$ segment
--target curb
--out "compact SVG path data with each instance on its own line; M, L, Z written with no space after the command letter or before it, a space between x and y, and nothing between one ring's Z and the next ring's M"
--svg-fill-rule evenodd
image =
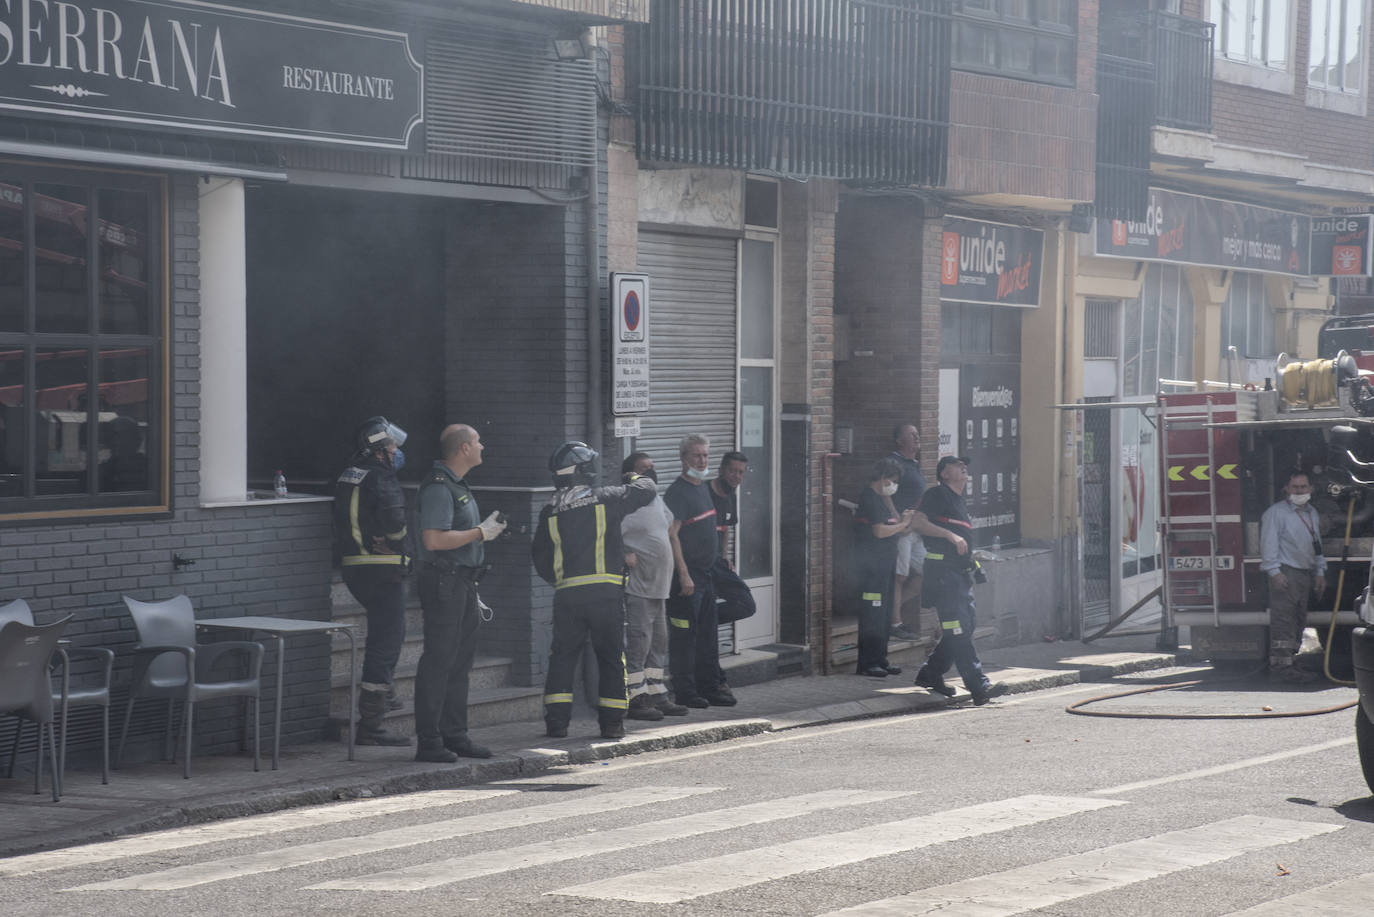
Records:
M0 846L0 857L8 857L137 834L344 800L371 798L532 777L569 765L594 763L656 751L704 746L739 738L808 727L953 708L964 705L972 696L962 690L952 698L921 692L878 696L791 711L768 718L748 718L675 727L631 735L619 741L592 740L567 748L529 747L498 754L493 759L473 760L417 772L373 775L354 781L331 781L266 791L249 796L213 796L131 819L116 816L61 833ZM1123 654L1123 658L1107 663L1087 663L1059 670L1006 667L1000 671L1011 695L1086 682L1108 681L1114 676L1180 665L1177 654L1155 654Z

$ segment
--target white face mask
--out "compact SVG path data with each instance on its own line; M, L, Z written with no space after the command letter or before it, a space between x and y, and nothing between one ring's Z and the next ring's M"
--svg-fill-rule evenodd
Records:
M1287 497L1291 503L1296 506L1303 506L1309 502L1311 495L1310 493L1302 493L1300 494L1291 494Z
M898 488L897 483L888 481L880 485L878 492L885 496L892 496L897 492Z

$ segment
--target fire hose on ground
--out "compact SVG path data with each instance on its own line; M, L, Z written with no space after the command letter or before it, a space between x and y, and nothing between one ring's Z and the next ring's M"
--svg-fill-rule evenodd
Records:
M1181 713L1108 711L1083 709L1091 705L1111 700L1144 694L1194 687L1215 680L1200 679L1140 688L1093 697L1068 706L1064 710L1069 714L1100 717L1169 720L1222 720L1288 718L1323 715L1349 709L1359 704L1358 699L1332 706L1296 711L1268 711L1251 713ZM1348 504L1340 570L1323 655L1323 673L1330 683L1346 686L1355 686L1354 682L1336 678L1331 671L1331 660L1349 553L1353 514L1356 497L1352 492ZM1090 638L1085 638L1084 643L1102 636L1126 619L1149 599L1158 594L1157 588Z

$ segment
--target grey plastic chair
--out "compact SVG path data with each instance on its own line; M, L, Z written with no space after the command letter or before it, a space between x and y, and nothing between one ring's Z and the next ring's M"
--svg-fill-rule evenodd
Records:
M54 711L49 669L49 662L70 616L48 625L33 626L12 620L0 626L0 713L7 713L39 724L39 739L35 756L35 793L39 790L41 776L44 738L48 746L52 777L52 797L54 802L59 801L61 789L54 726Z
M145 698L163 698L167 700L167 720L166 737L169 760L175 760L171 738L174 703L181 699L184 707L184 777L189 779L194 707L197 702L225 697L242 696L252 698L254 771L260 770L260 674L263 649L260 643L249 641L226 641L207 644L197 644L193 608L187 595L179 595L164 601L142 602L124 595L123 600L135 622L139 643L133 648L136 655L132 682L115 762L116 770L120 765L135 701ZM228 653L242 653L247 661L248 675L242 678L219 681L204 680L217 660Z
M109 783L109 724L110 690L115 652L107 648L58 645L57 654L63 667L66 689L54 692L53 699L59 706L60 731L58 740L59 758L59 784L65 780L66 751L70 709L84 706L97 706L101 708L102 722L102 784ZM33 611L24 599L17 599L0 607L0 624L11 621L34 625ZM84 658L98 660L99 681L84 678L82 684L73 687L70 682L71 660ZM17 729L11 757L11 763L16 755L21 735Z

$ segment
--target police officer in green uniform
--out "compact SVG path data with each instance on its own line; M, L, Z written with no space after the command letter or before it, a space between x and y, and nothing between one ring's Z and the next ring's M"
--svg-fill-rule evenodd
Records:
M496 511L482 521L477 504L464 476L482 462L483 447L478 432L468 425L454 424L444 428L440 438L440 457L420 486L418 514L421 533L419 552L419 583L424 626L424 647L416 675L415 710L417 761L452 763L460 756L490 758L490 750L470 740L467 725L469 675L474 659L479 618L476 581L484 565L483 543L498 537L507 525Z

